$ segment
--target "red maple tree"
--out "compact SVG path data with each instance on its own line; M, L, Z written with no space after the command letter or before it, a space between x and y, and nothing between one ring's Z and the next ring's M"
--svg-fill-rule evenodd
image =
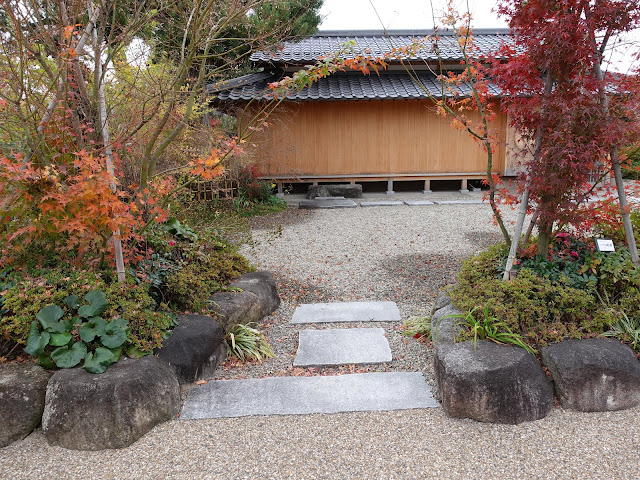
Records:
M583 207L590 192L589 184L595 174L616 170L617 151L633 142L638 134L638 92L629 90L634 87L623 75L601 74L600 69L609 40L636 27L640 19L640 5L636 2L608 0L501 0L497 11L508 18L514 42L503 47L493 65L493 76L504 94L502 104L512 124L524 137L530 147L523 161L522 188L538 206L538 254L546 256L554 226L582 223L586 211ZM618 192L624 214L627 209L622 188ZM636 245L629 243L632 255ZM626 237L633 239L633 231Z

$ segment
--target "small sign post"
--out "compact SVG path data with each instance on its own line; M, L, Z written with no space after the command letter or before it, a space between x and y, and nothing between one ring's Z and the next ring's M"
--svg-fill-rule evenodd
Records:
M612 240L610 239L595 239L595 240L597 251L602 252L615 252L615 246Z

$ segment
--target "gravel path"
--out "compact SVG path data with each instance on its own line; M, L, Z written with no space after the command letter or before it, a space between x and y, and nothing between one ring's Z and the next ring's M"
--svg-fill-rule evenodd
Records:
M555 410L545 419L516 426L484 424L469 420L448 419L440 409L322 415L282 416L171 422L158 426L129 448L115 451L77 452L48 446L39 430L21 442L0 450L0 479L87 479L340 479L568 479L638 479L638 455L640 451L640 408L618 412L587 414ZM427 314L439 288L452 281L462 259L499 238L487 205L395 207L306 212L291 210L280 214L286 221L280 238L269 235L272 219L260 219L256 238L273 239L246 252L260 267L275 271L283 299L282 307L264 322L278 358L240 369L230 365L216 373L219 378L258 377L268 375L330 374L357 370L352 367L327 371L292 370L298 328L327 328L331 325L288 326L295 305L315 301L396 300L403 317ZM401 336L392 325L376 323L387 331L395 361L375 368L383 370L420 370L431 380L431 347Z
M384 322L301 325L288 324L296 306L302 303L352 301L393 301L397 303L403 318L429 315L433 301L441 287L453 282L462 261L470 255L501 239L488 205L468 205L365 207L345 209L305 211L292 208L277 215L275 219L261 218L255 224L254 237L257 244L242 251L257 267L274 272L282 300L282 306L262 324L277 357L266 362L239 367L233 362L225 363L216 373L216 379L254 378L278 375L318 375L381 371L422 371L428 381L433 384L432 354L433 349L401 334L401 324ZM388 364L362 366L294 368L292 364L297 349L298 331L303 328L336 328L379 327L384 329L392 351L393 361ZM462 195L454 193L433 194L430 199L459 199L480 198L480 194ZM278 221L283 225L281 235L274 237L273 232ZM415 194L397 194L394 199L416 198Z

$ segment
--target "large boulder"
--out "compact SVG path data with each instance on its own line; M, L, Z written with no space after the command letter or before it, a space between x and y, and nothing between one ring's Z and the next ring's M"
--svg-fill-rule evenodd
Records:
M553 387L535 357L520 347L500 345L489 341L478 341L475 349L472 341L451 345L442 344L437 347L434 359L435 373L443 407L448 416L458 418L469 418L484 422L513 424L540 419L547 415L553 406Z
M179 411L181 400L178 381L171 367L165 362L154 356L147 356L139 359L124 358L110 367L102 374L90 374L80 368L60 370L51 379L47 387L45 408L42 419L42 429L49 444L75 450L98 450L120 448L130 445L156 425L174 418Z
M231 283L229 287L237 288L245 292L251 292L257 296L260 304L260 315L264 317L274 312L280 305L281 300L278 294L276 284L270 272L266 271L259 271L245 274Z
M240 292L219 292L212 295L209 299L209 310L215 314L215 318L225 331L238 324L245 324L257 322L262 318L260 300L253 292L246 291Z
M460 315L461 313L451 302L435 312L432 316L431 321L431 334L434 344L453 344L458 335L465 329L459 324L461 318L452 318L451 315Z
M191 383L196 381L204 374L213 371L227 355L227 349L224 340L224 332L218 323L211 317L200 315L185 314L178 317L179 324L173 331L171 337L164 341L162 347L155 351L157 356L171 365L180 383Z
M23 439L37 427L40 423L45 403L45 392L51 374L35 364L10 364L0 365L0 447L4 447L15 441Z
M542 361L552 375L557 393L564 408L587 412L619 410L634 407L640 404L640 363L630 348L613 339L592 338L594 339L568 340L545 347L541 350Z
M336 185L313 185L308 187L306 198L309 199L314 199L318 197L333 197L356 198L362 197L362 184L338 184Z

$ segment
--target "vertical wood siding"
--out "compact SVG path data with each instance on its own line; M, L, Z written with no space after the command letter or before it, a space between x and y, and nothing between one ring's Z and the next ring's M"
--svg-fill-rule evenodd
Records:
M465 132L452 128L450 119L437 116L432 102L416 100L374 100L370 101L325 101L286 103L269 119L270 126L250 137L248 149L262 166L263 174L267 176L302 176L423 174L436 173L473 173L486 171L486 152ZM506 116L499 113L492 124L498 145L494 158L494 172L503 173L505 164ZM471 111L469 117L478 120L478 115Z

